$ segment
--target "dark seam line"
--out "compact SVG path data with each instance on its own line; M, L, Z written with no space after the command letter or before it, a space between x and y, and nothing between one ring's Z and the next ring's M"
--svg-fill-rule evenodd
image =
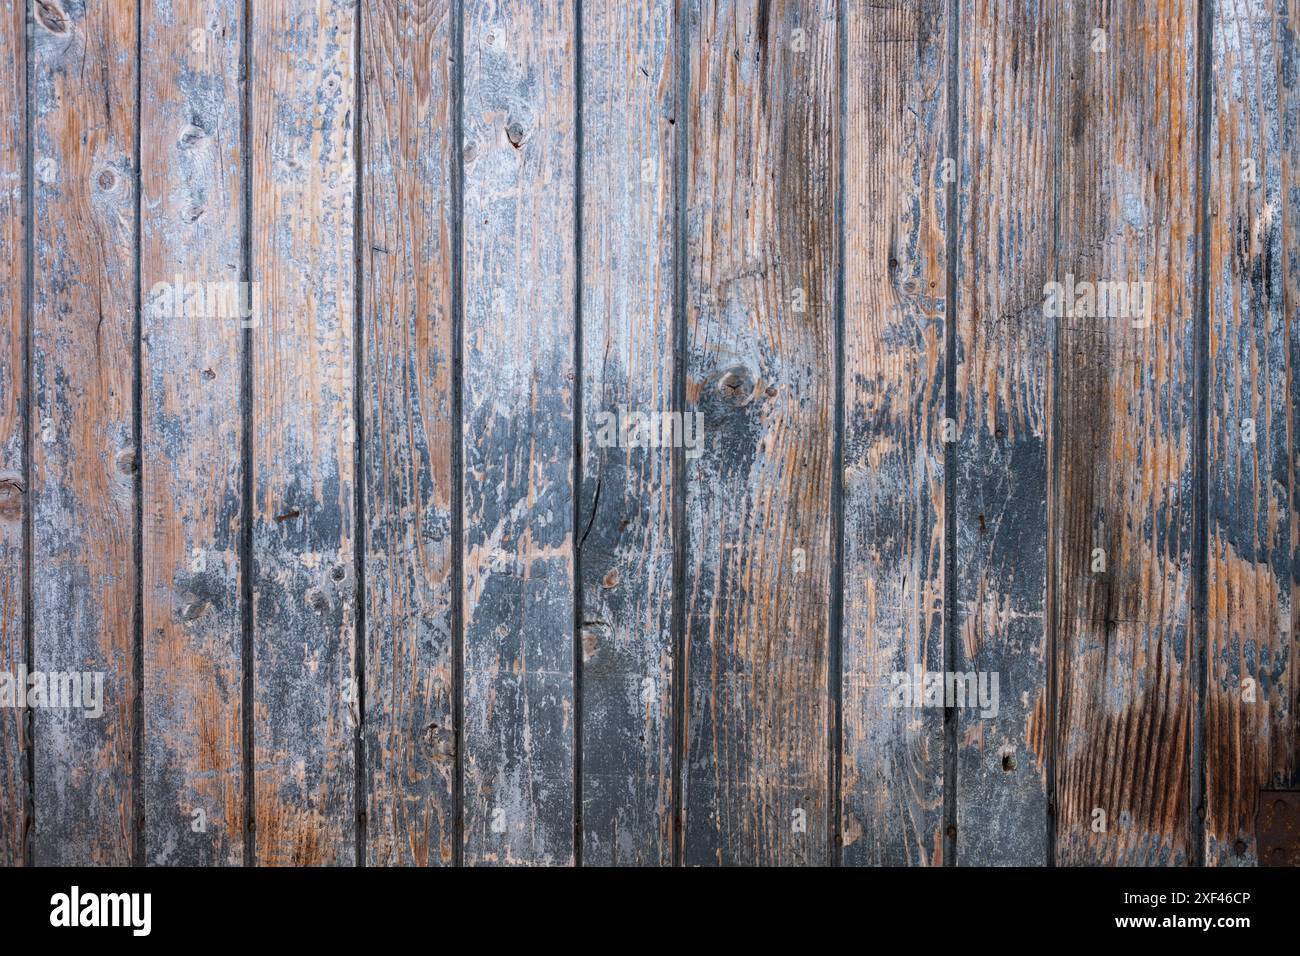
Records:
M241 507L242 521L240 530L241 696L242 769L245 810L243 837L243 866L256 866L255 742L253 718L254 679L253 626L253 465L252 442L253 346L252 327L246 323L241 339L240 396L241 432ZM252 34L252 0L244 0L241 45L242 110L241 115L241 271L252 301L252 114L251 110Z
M451 629L452 635L454 755L453 768L453 866L464 866L464 714L463 507L463 287L464 79L463 0L453 0L452 21L453 66L452 71L452 145L450 161L451 215L452 406L451 465L451 539L453 551L451 570Z
M943 653L945 671L953 672L957 663L956 594L956 474L957 442L944 442L944 576ZM957 217L957 185L955 178L944 186L947 224L944 329L944 387L945 417L955 422L957 414L956 375L957 336L956 323L957 258L959 253ZM958 737L957 712L953 706L944 706L944 765L943 770L944 866L955 866L957 861L957 753ZM947 113L947 155L956 158L959 134L958 82L960 45L958 0L949 0L948 13L946 109Z
M673 407L682 415L686 415L686 245L685 224L689 135L689 34L686 0L679 0L674 5L676 16L673 30L676 101L672 111L675 116L673 150L673 385ZM675 446L671 449L673 556L672 634L673 688L673 744L671 753L672 865L685 865L685 809L683 805L686 738L687 734L686 685L688 670L686 658L685 575L686 482L685 450Z
M1196 700L1190 753L1191 771L1190 818L1194 865L1206 865L1206 761L1205 757L1206 697L1208 690L1208 624L1209 494L1208 469L1209 363L1208 346L1211 231L1209 217L1209 175L1212 110L1212 53L1214 10L1213 0L1200 0L1198 23L1198 91L1199 95L1197 177L1198 239L1196 278L1197 285L1194 342L1195 379L1194 384L1195 427L1194 441L1193 568L1193 601L1196 666Z
M574 215L575 298L574 313L574 373L572 434L573 446L572 542L573 556L573 630L572 638L574 717L574 741L573 850L575 868L583 865L583 781L584 695L582 651L583 589L581 546L578 530L581 526L583 458L583 295L583 215L582 202L583 188L582 165L584 153L583 142L583 0L575 0L575 61L574 66L575 100Z
M842 866L842 839L840 825L843 815L842 780L843 651L844 553L844 474L846 296L845 283L845 205L847 138L847 19L842 6L837 6L837 60L838 123L836 154L836 188L834 210L833 296L834 356L834 409L831 490L832 551L828 683L830 722L828 756L829 793L827 831L829 843L829 860L832 866Z
M354 752L355 866L366 866L368 809L366 746L366 676L367 624L366 557L368 524L365 473L365 427L364 273L362 255L365 227L362 219L364 174L363 141L364 90L362 30L363 4L357 3L354 44L355 96L354 114L354 201L353 216L354 276L353 382L354 540L355 612L354 631L355 649L357 720L354 730Z
M1058 632L1059 576L1057 572L1059 517L1058 489L1060 469L1062 432L1060 410L1062 387L1061 374L1061 321L1053 315L1049 321L1051 372L1048 399L1050 405L1049 442L1046 458L1046 533L1045 606L1047 705L1047 741L1044 827L1045 831L1046 867L1056 867L1056 813L1058 726ZM1059 208L1061 179L1059 171L1064 168L1063 135L1055 138L1052 186L1051 241L1049 265L1053 273L1059 270L1061 245ZM1053 112L1056 117L1069 115L1057 109ZM1059 51L1059 47L1053 45L1046 55ZM1061 92L1059 85L1053 92ZM1053 75L1062 75L1058 69Z
M31 93L34 70L32 55L34 27L29 4L24 19L24 156L23 163L25 232L23 310L23 482L24 507L23 520L23 617L24 665L31 671L34 661L32 554L33 543L32 428L32 346L34 263L34 224L35 202L34 194ZM32 708L25 701L20 730L25 748L26 778L22 853L25 865L31 867L34 862L35 798L35 723Z
M136 14L133 152L134 180L133 212L134 223L133 274L133 386L132 409L135 455L133 479L134 583L132 706L132 762L131 771L133 834L132 857L134 866L144 867L144 820L145 808L143 788L144 732L143 567L143 389L142 338L143 330L141 282L142 238L141 201L142 177L141 165L142 79L142 5L136 4Z

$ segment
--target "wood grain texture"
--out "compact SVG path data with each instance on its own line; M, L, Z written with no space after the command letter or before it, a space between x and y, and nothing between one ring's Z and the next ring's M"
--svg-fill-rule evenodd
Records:
M1300 530L1298 422L1300 341L1300 259L1295 248L1300 217L1300 146L1295 137L1300 114L1300 83L1296 71L1300 8L1277 0L1238 0L1216 4L1213 28L1214 73L1210 178L1209 470L1208 657L1208 692L1205 700L1206 862L1212 865L1253 865L1260 862L1254 827L1260 788L1296 788L1300 748L1296 725L1300 686L1295 608Z
M568 864L574 860L574 472L575 196L575 12L572 5L536 0L499 4L488 0L467 0L464 10L464 514L464 860L468 864Z
M829 713L828 687L835 325L833 283L838 126L837 25L833 3L705 0L690 3L687 223L687 408L703 413L703 454L687 461L686 530L687 748L683 758L684 861L688 864L817 864L827 860Z
M1052 328L1043 311L1043 286L1055 278L1053 211L1058 177L1054 159L1059 134L1054 65L1060 39L1055 11L1046 3L965 0L960 7L959 236L955 317L957 342L956 542L955 623L957 633L955 671L998 676L997 712L987 715L974 706L958 709L956 803L958 862L974 865L1042 865L1048 862L1047 772L1050 741L1046 625L1048 449L1051 434Z
M145 0L141 9L141 163L142 403L144 718L143 784L147 795L145 862L160 865L238 865L243 859L244 804L242 764L240 544L242 472L240 398L242 319L240 314L241 248L241 6L231 0L182 0L164 5Z
M24 527L27 503L24 462L26 421L24 405L26 304L24 297L26 250L26 17L25 2L5 0L0 5L0 63L8 64L9 73L0 84L0 260L9 265L0 275L0 675L18 675L26 666L24 577L25 559ZM24 728L25 714L19 706L0 707L0 866L21 866L24 862L24 842L28 818L27 741Z
M362 144L363 381L363 451L365 464L366 680L367 864L372 865L438 865L453 862L455 843L454 639L451 616L453 395L451 178L452 146L452 2L369 0L361 6L363 83Z
M354 218L356 103L354 51L357 10L351 0L325 0L319 6L276 0L257 6L252 18L252 277L254 282L253 397L254 726L256 860L261 865L353 864L355 854L354 737L359 718L355 665L356 637L354 410Z
M33 5L30 121L34 180L31 350L32 668L48 673L95 672L102 674L103 714L92 719L83 708L33 709L35 813L32 853L36 865L130 864L133 844L134 626L136 587L134 492L137 454L133 409L135 354L134 260L136 237L134 170L137 12L134 1L90 4L52 1Z
M846 5L844 260L845 312L844 566L843 683L843 862L848 865L922 865L943 863L943 709L896 706L894 675L943 670L945 472L943 437L947 276L945 186L942 175L946 129L947 24L944 3L920 0L883 5L854 0Z
M1054 282L1150 282L1150 322L1124 316L1113 302L1059 318L1056 478L1051 500L1057 594L1056 848L1058 864L1186 864L1190 853L1190 761L1195 663L1189 614L1191 590L1194 296L1196 235L1197 5L1191 0L1119 5L1090 0L1051 11L1060 46L1054 59L1055 162L1061 177L1054 211L1060 225Z
M676 137L673 3L668 0L639 0L630 4L584 3L582 107L584 120L582 305L584 446L580 514L582 593L584 863L607 865L669 865L672 851L672 588L673 556L671 447L642 439L640 426L612 434L609 421L625 413L660 417L673 408L673 161Z

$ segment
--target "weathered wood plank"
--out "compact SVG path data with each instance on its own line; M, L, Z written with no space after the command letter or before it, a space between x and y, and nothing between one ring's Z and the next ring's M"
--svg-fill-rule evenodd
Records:
M961 27L959 168L960 232L955 314L957 342L956 545L956 671L985 680L995 711L968 704L957 711L956 815L958 863L973 865L1044 865L1049 861L1047 787L1049 735L1046 620L1048 443L1051 431L1051 329L1042 309L1042 288L1055 277L1053 208L1057 178L1054 156L1059 132L1054 69L1059 36L1055 13L1045 3L963 0L959 15Z
M42 672L91 673L91 691L102 677L102 715L89 717L97 708L33 709L35 813L33 856L36 865L131 863L133 840L134 623L136 588L134 492L137 454L133 410L135 336L134 257L136 234L134 169L137 11L134 1L89 4L51 1L32 5L31 123L34 181L31 351L32 667Z
M242 768L240 543L241 531L241 279L241 5L233 0L143 0L141 15L141 162L142 404L144 717L145 861L157 865L230 865L242 862L244 819Z
M829 634L835 326L833 283L838 127L837 24L830 0L701 0L690 3L690 74L687 244L688 408L703 414L703 454L687 461L686 607L688 722L683 784L685 863L823 863L828 856Z
M918 673L943 671L945 473L943 436L947 276L945 186L942 174L947 116L947 14L942 0L909 0L886 6L853 0L843 10L846 35L844 217L845 350L843 699L843 863L850 865L940 864L943 860L944 708L921 708L897 695Z
M363 438L366 498L366 763L368 799L367 860L370 865L434 865L451 863L454 857L455 699L452 619L452 270L451 195L453 4L447 0L412 4L393 0L368 0L361 8L364 109L362 115L363 183Z
M26 8L20 0L0 2L0 59L9 73L0 85L0 260L8 265L0 275L0 680L6 674L12 682L26 667L24 578L25 556L24 526L27 503L24 458L26 421L24 405L25 339L26 185L25 181L26 51ZM23 724L25 718L14 687L12 699L0 695L0 866L21 866L24 861L24 841L27 823L27 745Z
M674 16L671 0L642 0L627 4L584 2L582 108L584 118L582 300L584 454L579 527L583 597L583 862L604 865L666 865L671 862L672 826L672 442L663 443L663 424L673 407L673 160L675 145Z
M472 0L464 8L464 331L463 335L464 523L464 859L467 864L567 864L574 859L574 781L573 418L575 306L575 19L573 6L541 0L505 4Z
M253 411L254 695L256 861L263 865L351 864L355 858L354 735L359 717L355 667L354 456L354 220L356 97L354 76L355 6L350 0L328 0L317 7L287 0L270 0L254 9L251 26L252 144Z
M1215 4L1213 115L1210 176L1210 366L1208 450L1209 540L1207 625L1208 695L1205 701L1206 861L1212 865L1250 865L1259 862L1254 830L1259 789L1296 787L1300 746L1296 728L1298 683L1295 599L1300 533L1298 414L1300 407L1300 325L1295 318L1300 296L1300 259L1295 252L1300 215L1300 83L1296 71L1300 7L1280 0L1242 0Z
M1056 848L1060 864L1182 864L1190 861L1190 752L1195 664L1190 623L1195 271L1196 238L1197 4L1191 0L1113 5L1104 0L1061 5L1051 15L1059 42L1053 87L1059 184L1056 208L1039 212L1060 217L1055 283L1045 307L1073 302L1058 318L1057 429L1060 439L1050 503L1057 593ZM1148 309L1123 309L1110 290L1090 304L1082 283L1146 283Z

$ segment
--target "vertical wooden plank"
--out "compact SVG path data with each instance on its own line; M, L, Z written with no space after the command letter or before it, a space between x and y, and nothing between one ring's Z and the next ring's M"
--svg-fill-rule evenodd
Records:
M604 865L669 865L672 847L672 457L671 442L662 444L662 425L673 408L673 166L675 122L674 18L671 0L642 0L627 4L583 2L583 158L583 468L579 527L583 597L583 862ZM657 438L642 440L640 422L649 424ZM628 415L650 416L619 432Z
M469 864L510 863L567 864L574 859L573 512L575 273L575 17L573 4L538 0L501 4L486 0L467 0L464 11L464 482L464 861Z
M242 862L244 819L242 778L240 542L242 484L240 398L242 324L241 303L241 5L231 0L182 0L164 5L144 0L141 15L141 163L142 403L144 719L143 785L146 789L145 861L157 865L228 865Z
M947 276L945 186L942 174L947 117L947 13L943 0L908 0L887 6L854 0L845 6L846 51L845 104L845 346L843 728L843 863L850 865L940 864L943 860L943 709L900 706L894 689L920 672L943 670L945 476L943 436Z
M1214 4L1214 73L1210 181L1209 494L1208 631L1208 695L1206 699L1206 860L1209 865L1262 864L1254 834L1259 789L1297 786L1297 650L1294 595L1300 567L1300 494L1297 490L1300 333L1300 257L1296 251L1300 221L1300 85L1296 70L1300 8L1283 0L1242 0Z
M26 8L22 0L5 0L0 5L0 63L6 64L7 77L0 85L0 260L9 265L0 275L0 673L13 681L26 667L24 593L26 486L24 459L26 418L24 406L25 332L26 193L25 172L26 136ZM24 861L24 839L27 823L27 743L23 729L24 714L13 688L13 698L0 697L0 811L0 866L21 866Z
M1058 596L1056 635L1058 698L1056 756L1056 862L1063 864L1186 864L1191 858L1190 761L1195 663L1190 624L1193 411L1198 85L1197 3L1189 0L1129 5L1092 0L1066 5L1055 14L1062 45L1057 67L1057 161L1062 178L1057 205L1060 250L1053 279L1062 289L1044 290L1045 308L1072 303L1059 317L1057 476L1051 499ZM1149 318L1121 308L1111 288L1090 303L1082 283L1149 283Z
M354 76L355 6L352 0L326 0L318 5L288 0L272 0L253 11L250 80L252 87L252 270L254 284L253 403L254 694L256 858L261 865L351 864L355 858L354 739L359 695L355 684L354 439L354 220L356 97Z
M691 3L687 257L687 406L703 414L703 454L687 461L686 621L688 678L688 745L684 757L685 861L689 864L785 864L825 862L828 848L828 688L835 349L833 281L839 97L836 14L831 0L701 0Z
M34 862L39 865L130 864L133 840L134 624L136 585L134 494L137 450L133 416L135 334L134 257L136 240L135 187L136 3L92 3L53 0L32 6L33 271L31 345L32 668L48 673L89 673L102 677L102 715L90 717L96 708L35 708L33 714L35 797Z
M363 148L363 429L366 502L366 762L368 800L367 861L370 865L434 865L451 863L454 852L455 699L452 618L452 234L451 230L452 44L453 4L448 0L413 5L392 0L370 0L362 5Z
M973 865L1045 865L1048 860L1047 776L1050 738L1046 624L1048 443L1051 431L1052 333L1042 307L1042 289L1055 278L1053 207L1057 182L1055 149L1062 128L1055 91L1054 58L1060 41L1055 11L1046 3L963 0L960 10L960 230L957 289L956 598L957 655L952 670L997 682L994 712L968 706L957 711L956 819L959 863Z

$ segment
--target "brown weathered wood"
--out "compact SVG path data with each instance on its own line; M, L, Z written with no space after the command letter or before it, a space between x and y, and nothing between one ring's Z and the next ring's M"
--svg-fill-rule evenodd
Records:
M1059 864L1184 864L1191 854L1190 763L1195 665L1190 619L1193 492L1193 403L1196 239L1197 4L1191 0L1128 5L1089 0L1048 10L1057 40L1052 91L1059 184L1054 207L1027 209L1027 215L1059 223L1053 282L1150 282L1151 322L1115 314L1058 318L1057 433L1060 440L1050 501L1056 582L1056 857Z
M0 5L0 60L9 72L0 86L0 260L8 266L0 273L0 674L13 679L26 667L24 592L26 487L24 460L26 418L24 414L25 330L24 270L26 243L25 122L26 108L26 3L7 0ZM0 866L21 866L24 861L24 838L27 822L27 742L23 727L24 715L16 697L0 702Z
M231 0L180 0L163 10L155 0L143 0L141 15L141 202L143 575L145 862L156 865L229 865L242 863L244 820L242 765L240 543L241 531L241 278L241 5Z
M842 858L847 865L922 865L943 863L943 708L914 708L896 696L897 676L910 683L918 671L943 671L945 470L943 436L947 276L945 188L942 172L947 115L947 21L943 2L913 0L890 7L854 0L846 5L844 258L845 336L844 540Z
M352 864L355 856L355 737L361 700L355 672L355 628L354 219L356 104L354 50L357 11L349 0L332 0L317 7L284 0L270 0L253 10L250 79L252 90L252 275L254 290L252 463L253 469L254 704L256 861L265 865Z
M671 862L672 840L672 449L662 442L664 415L673 408L673 164L676 122L673 2L665 0L612 4L584 2L582 109L584 121L583 188L583 468L579 525L582 585L584 863L599 865L666 865ZM618 417L627 413L652 416L619 433ZM645 421L657 426L655 441L641 431Z
M1055 278L1053 211L1059 174L1054 155L1061 130L1056 93L1056 56L1061 39L1056 12L1046 3L964 0L960 8L959 116L959 236L955 314L957 344L956 489L955 671L997 681L996 714L969 705L957 710L956 827L959 865L1043 865L1049 862L1047 784L1050 739L1046 625L1048 446L1051 434L1052 330L1042 308L1044 284Z
M137 584L134 505L137 452L133 413L135 338L134 258L136 234L134 170L137 12L134 0L74 6L53 0L32 5L30 116L34 181L31 375L32 667L46 673L93 672L102 675L103 715L90 719L84 709L33 708L35 815L32 851L35 864L130 864L133 844L134 622Z
M575 246L575 18L573 5L534 0L505 4L467 0L464 10L464 330L463 334L464 570L464 859L467 864L567 864L574 859L574 601L573 597Z
M452 248L451 215L453 4L447 0L412 4L393 0L369 0L361 6L364 109L362 115L363 399L366 603L366 680L367 864L372 865L434 865L451 863L454 852L455 697L452 619Z
M690 2L689 98L683 119L689 126L687 245L688 409L703 414L703 454L687 461L686 603L688 740L683 765L684 857L686 864L824 862L828 856L829 635L835 328L833 283L838 105L837 30L834 4L826 0L783 2Z
M1210 282L1208 479L1209 537L1207 625L1208 692L1205 705L1206 862L1211 865L1249 865L1272 862L1259 859L1255 822L1259 790L1296 788L1300 748L1296 727L1298 686L1295 598L1300 534L1300 450L1297 446L1300 348L1300 265L1295 250L1300 214L1300 148L1296 135L1300 112L1300 82L1296 74L1300 8L1277 0L1215 4L1208 272Z

